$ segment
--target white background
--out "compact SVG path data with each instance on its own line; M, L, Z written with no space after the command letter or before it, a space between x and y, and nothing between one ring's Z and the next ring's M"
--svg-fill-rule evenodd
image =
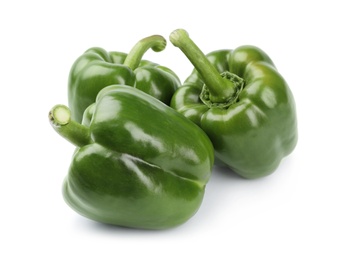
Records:
M340 43L339 39L340 11L337 1L246 1L242 0L206 1L91 1L13 1L1 1L0 8L1 46L0 71L1 180L0 197L1 207L0 236L1 240L0 259L134 259L138 258L159 259L294 259L340 259L340 170L339 107ZM69 70L74 60L90 47L99 46L109 51L128 51L139 39L154 34L160 34L167 38L172 31L184 27L205 53L218 49L227 48L233 49L242 44L256 45L267 52L289 84L296 99L299 124L299 142L293 153L285 159L275 173L268 177L256 180L245 180L216 168L208 185L202 206L195 216L180 227L161 231L147 231L113 227L99 224L81 217L64 203L61 192L62 182L67 173L73 151L73 146L57 135L49 124L47 116L49 109L57 103L67 104L67 82ZM165 52L159 53L147 52L144 57L173 69L183 81L193 68L182 53L169 42Z

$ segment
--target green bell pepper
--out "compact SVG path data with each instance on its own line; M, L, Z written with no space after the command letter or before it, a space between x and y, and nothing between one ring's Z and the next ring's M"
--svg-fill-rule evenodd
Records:
M160 101L139 90L121 85L113 85L102 89L98 95L95 103L86 108L82 125L71 119L70 111L66 106L60 105L55 106L49 113L49 118L53 127L58 133L77 146L69 171L63 185L63 196L67 203L78 213L96 221L117 225L137 228L158 229L173 227L186 221L195 214L202 202L206 184L210 177L214 160L213 147L208 137L199 127L171 108Z
M145 60L141 60L145 52L150 48L158 52L163 50L166 46L166 41L162 36L154 35L140 40L131 50L129 54L118 52L107 52L103 49L98 47L90 48L75 61L70 71L68 85L68 103L72 114L72 118L78 122L81 122L83 114L86 108L94 102L97 95L101 89L109 85L118 84L122 84L137 88L147 93L169 105L173 94L180 84L180 80L174 72L168 68Z
M241 46L234 50L223 50L215 51L205 56L184 30L180 29L173 32L170 36L171 42L183 52L195 67L192 73L175 93L171 102L171 106L201 127L207 134L214 145L216 158L240 175L246 178L258 178L272 173L279 165L282 159L292 152L297 142L297 119L294 98L286 82L276 69L272 61L266 53L254 46Z

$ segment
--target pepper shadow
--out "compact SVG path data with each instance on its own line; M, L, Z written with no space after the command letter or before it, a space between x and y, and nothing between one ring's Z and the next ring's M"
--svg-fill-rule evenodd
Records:
M252 186L259 182L263 181L263 179L247 179L239 175L232 170L228 167L221 163L217 161L214 166L212 174L210 179L206 186L205 195L203 202L200 209L200 214L204 218L209 219L213 219L220 214L222 208L232 207L235 202L240 191L247 189L252 189Z
M138 228L134 228L121 226L117 226L109 224L102 223L94 221L78 215L77 217L76 215L74 222L76 222L75 226L76 226L77 229L81 229L81 231L88 233L94 233L102 235L117 236L132 236L130 235L137 236L141 235L143 236L148 235L152 235L160 233L169 232L173 232L172 230L176 229L176 227L168 229L160 230L146 229Z

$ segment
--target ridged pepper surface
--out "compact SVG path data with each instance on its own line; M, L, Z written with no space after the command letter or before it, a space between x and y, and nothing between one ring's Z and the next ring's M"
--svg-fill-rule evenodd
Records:
M72 118L78 122L81 122L83 114L86 108L94 102L99 91L107 86L115 84L122 84L137 88L169 105L173 94L180 84L180 80L174 72L168 68L146 60L141 60L145 52L150 48L158 52L163 50L166 46L166 41L161 35L154 35L140 40L131 50L128 54L120 52L106 52L103 48L95 47L89 49L78 58L74 63L69 73L68 88L68 101L69 107L72 112Z
M66 178L63 187L63 194L66 201L74 210L87 217L96 221L122 226L150 229L162 229L176 226L186 221L196 213L202 202L206 184L210 177L214 160L213 147L207 135L196 125L182 115L160 101L139 90L120 85L113 85L101 90L95 102L86 109L82 125L71 119L70 111L66 106L60 105L55 106L49 113L50 122L57 132L75 145L76 149Z
M295 103L292 93L285 80L280 74L267 54L256 46L242 46L232 50L221 50L215 51L205 56L184 30L179 29L170 34L170 39L173 44L181 49L195 67L192 73L175 93L171 102L171 106L203 129L207 134L214 145L216 157L226 165L240 175L246 178L258 178L272 173L279 165L283 157L291 153L296 145L298 136Z

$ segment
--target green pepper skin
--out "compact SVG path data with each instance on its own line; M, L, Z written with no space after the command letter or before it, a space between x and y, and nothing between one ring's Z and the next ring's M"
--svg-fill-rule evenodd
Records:
M196 68L180 88L176 91L171 102L171 106L203 129L207 134L213 143L216 157L235 172L244 177L252 179L268 175L275 171L283 158L292 152L296 145L298 136L295 104L293 96L286 82L276 69L272 61L266 53L254 46L242 46L234 50L221 50L210 53L205 56L219 73L228 71L240 77L245 81L245 85L234 102L230 103L228 107L220 107L218 103L210 107L204 103L200 97L205 82Z
M182 224L195 214L201 205L206 184L210 177L214 160L213 147L208 137L200 128L170 107L141 91L121 85L107 87L100 91L95 104L89 106L85 113L82 125L78 125L79 133L71 137L62 129L67 127L67 123L60 127L53 115L50 116L54 129L78 146L75 152L69 171L63 186L63 195L67 203L80 214L96 221L122 226L147 229L163 229L172 227ZM78 140L78 136L83 136L83 140ZM81 133L80 128L85 134Z
M73 119L80 123L83 115L86 108L94 102L96 97L100 90L107 86L115 84L121 84L130 86L141 90L169 105L173 94L181 83L176 74L170 69L148 61L141 61L134 65L124 64L128 55L121 52L108 52L103 49L98 47L94 47L89 49L75 61L69 73L68 88L68 103L71 110ZM144 53L138 53L139 57Z

